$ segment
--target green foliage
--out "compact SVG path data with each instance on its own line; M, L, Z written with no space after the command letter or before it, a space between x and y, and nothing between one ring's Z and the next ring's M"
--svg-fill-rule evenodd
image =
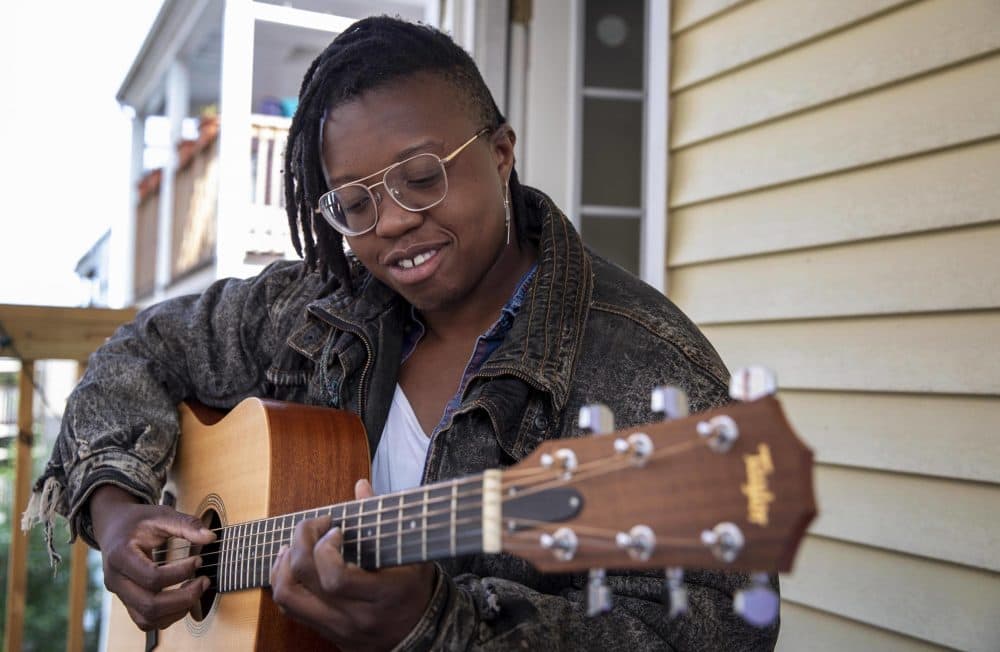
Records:
M55 530L55 544L64 561L55 573L50 565L41 527L33 528L29 536L27 600L22 648L24 652L42 652L65 649L67 627L70 572L70 547L66 522L60 519ZM5 464L0 469L0 494L5 498L0 526L0 579L3 583L0 595L0 611L6 614L6 591L8 571L8 557L12 527L19 527L20 517L14 518L13 511L14 464ZM85 633L85 650L97 650L101 604L101 587L94 579L99 570L95 556L91 554L88 575L90 579L86 606L88 627ZM41 470L42 460L35 460L36 468L35 478ZM10 460L16 455L13 442L9 447ZM5 619L0 621L0 637L4 635Z

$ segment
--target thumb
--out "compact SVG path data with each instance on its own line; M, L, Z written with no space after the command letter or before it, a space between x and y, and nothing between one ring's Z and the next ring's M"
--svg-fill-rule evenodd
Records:
M199 518L178 512L175 512L167 518L160 519L158 523L160 529L170 536L179 537L198 544L207 544L213 542L217 537Z
M356 498L359 499L368 498L375 495L374 491L370 483L367 479L361 479L356 482L354 489Z

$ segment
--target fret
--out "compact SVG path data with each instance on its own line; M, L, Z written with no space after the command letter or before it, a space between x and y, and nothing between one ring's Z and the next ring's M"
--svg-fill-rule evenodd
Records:
M265 558L262 567L262 577L261 586L266 588L270 586L270 569L276 552L274 531L275 527L275 518L265 520L264 533L264 542Z
M238 565L239 570L238 575L237 588L246 588L246 583L248 571L247 568L246 536L247 525L244 523L239 526L237 543L236 547L237 551Z
M239 568L239 540L240 524L235 524L231 530L229 563L230 579L230 590L238 590Z
M458 530L452 555L460 555L481 552L483 548L482 528L483 518L483 498L482 485L477 482L471 482L465 481L458 492L453 516Z
M343 540L344 530L344 521L345 505L335 505L330 508L331 524L331 528L336 527L340 529L342 536L341 538L340 551L341 556L343 556L344 550Z
M343 519L343 555L345 562L357 564L360 560L360 556L361 545L359 533L359 529L360 519L357 517L360 512L361 506L359 502L346 503Z
M420 561L425 558L424 546L425 528L424 514L426 503L424 497L426 492L422 491L402 493L400 497L401 507L401 518L399 538L400 542L400 548L398 559L400 564Z
M224 592L228 590L228 577L227 568L229 549L229 527L223 527L219 534L219 550L217 566L216 570L217 574L217 591Z
M421 530L422 535L421 552L421 560L427 560L427 541L428 517L429 489L424 489L423 494L422 525Z
M249 522L246 526L246 532L247 538L244 546L246 562L246 582L244 588L255 587L256 556L255 551L255 534L257 522Z
M402 535L404 524L403 495L397 496L398 502L398 509L396 517L396 526L395 530L396 534L396 565L402 565Z
M452 533L454 509L454 485L450 483L429 486L426 491L428 507L425 530L426 549L423 558L427 560L454 556L452 552Z
M253 586L258 587L262 585L263 581L264 544L263 533L264 522L259 520L255 524L255 528L254 563L255 574Z
M359 523L360 528L358 565L366 569L376 569L377 556L376 525L380 516L378 506L381 499L375 498L370 498L363 501L361 507L362 511Z
M379 497L377 504L376 524L374 545L375 549L375 568L381 568L382 519L383 498Z
M458 506L458 502L457 498L458 486L454 481L451 485L451 500L450 515L451 519L450 526L450 556L454 557L456 553L456 525Z

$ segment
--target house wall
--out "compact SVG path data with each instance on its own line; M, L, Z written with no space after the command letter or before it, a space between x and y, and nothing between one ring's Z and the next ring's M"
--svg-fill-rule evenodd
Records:
M1000 649L1000 517L1000 372L1000 3L995 0L673 0L672 26L670 207L667 260L668 295L700 325L730 367L763 362L776 370L791 421L817 454L815 481L820 514L802 545L794 572L783 577L783 624L778 650L923 650L944 647L982 651Z

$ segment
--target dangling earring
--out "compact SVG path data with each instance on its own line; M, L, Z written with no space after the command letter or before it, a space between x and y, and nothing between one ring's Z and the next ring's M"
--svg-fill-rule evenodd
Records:
M504 185L504 198L505 216L506 238L506 244L510 245L510 226L511 220L510 209L509 188L507 182Z

